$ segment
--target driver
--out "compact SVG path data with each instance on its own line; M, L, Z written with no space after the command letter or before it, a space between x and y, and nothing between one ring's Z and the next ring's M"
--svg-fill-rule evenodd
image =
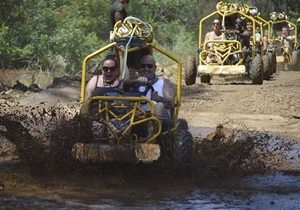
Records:
M210 40L220 40L222 39L221 24L220 20L216 18L216 20L215 18L212 24L213 31L206 33L205 37L204 42L206 42Z
M222 38L221 26L221 22L220 20L216 18L213 22L212 25L213 31L206 33L204 40L204 43L211 40L221 40ZM217 62L217 58L216 56L212 54L208 54L206 58L206 62L208 63ZM208 47L211 48L212 43L210 43L209 42Z
M283 26L282 29L281 36L283 40L284 45L289 47L284 51L288 51L288 50L293 48L293 45L295 37L294 35L289 35L289 28L287 26Z
M157 78L156 73L155 75L156 67L155 60L153 56L151 55L144 55L141 60L139 74L147 79L149 84L153 86L154 90L155 91L151 92L150 89L146 95L146 97L150 98L155 103L156 113L158 117L162 117L169 118L171 117L171 110L173 110L175 102L174 100L175 98L175 91L171 81L165 78ZM140 86L139 89L140 92L143 92L146 87L144 86Z

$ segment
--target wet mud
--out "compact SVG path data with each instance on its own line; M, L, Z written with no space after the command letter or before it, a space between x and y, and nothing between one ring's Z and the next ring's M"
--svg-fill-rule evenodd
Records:
M37 168L39 172L46 164L63 164L70 165L68 162L72 145L77 142L91 142L93 139L92 124L91 120L78 114L75 107L69 107L65 105L58 105L54 107L46 108L42 106L33 107L7 102L1 104L0 120L1 128L1 144L2 149L0 155L9 159L18 159L28 164L32 169ZM213 177L250 174L274 170L296 170L300 168L298 163L300 158L299 143L290 140L288 141L267 133L235 129L227 128L220 124L215 130L204 137L194 136L192 173L199 177Z

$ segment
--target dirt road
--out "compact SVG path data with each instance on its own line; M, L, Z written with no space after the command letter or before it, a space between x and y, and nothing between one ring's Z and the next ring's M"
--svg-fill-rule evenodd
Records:
M181 105L180 115L188 120L190 126L197 127L205 127L214 128L218 123L225 124L229 127L236 128L271 132L282 136L286 138L296 139L300 141L300 71L283 71L276 73L270 81L264 81L264 85L255 85L235 84L225 83L229 85L220 84L220 80L215 80L213 85L207 85L199 84L183 88L182 107ZM192 129L195 135L198 135L200 131Z

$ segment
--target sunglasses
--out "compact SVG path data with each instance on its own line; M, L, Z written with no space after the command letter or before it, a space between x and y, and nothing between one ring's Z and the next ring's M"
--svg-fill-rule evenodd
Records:
M152 64L141 64L141 68L147 68L145 67L149 68L153 68L154 65Z
M105 72L111 71L109 72L115 71L116 67L115 66L109 67L104 67L103 65L102 70Z

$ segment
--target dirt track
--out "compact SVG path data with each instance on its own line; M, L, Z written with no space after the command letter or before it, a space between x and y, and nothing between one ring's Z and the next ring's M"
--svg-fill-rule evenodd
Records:
M197 131L199 129L193 127L215 128L219 124L226 124L228 127L252 130L265 131L275 133L287 138L295 139L300 141L300 71L279 71L268 81L264 81L263 85L251 85L249 81L232 83L230 80L224 82L224 78L214 78L211 85L201 84L198 80L195 85L182 87L182 102L180 110L180 117L187 119L194 135L202 134L203 130ZM53 106L58 103L71 104L78 107L79 93L79 82L66 85L62 84L38 93L28 93L23 94L19 92L10 93L8 96L4 95L2 97L10 97L24 105L36 106L42 104L48 106Z
M225 86L218 80L213 81L214 85L206 85L200 84L187 87L183 89L182 104L180 115L188 120L189 125L199 127L207 127L214 128L218 123L225 124L229 127L236 128L271 132L282 136L286 138L300 140L300 71L281 71L274 75L270 81L264 81L263 85L230 84L228 81Z

